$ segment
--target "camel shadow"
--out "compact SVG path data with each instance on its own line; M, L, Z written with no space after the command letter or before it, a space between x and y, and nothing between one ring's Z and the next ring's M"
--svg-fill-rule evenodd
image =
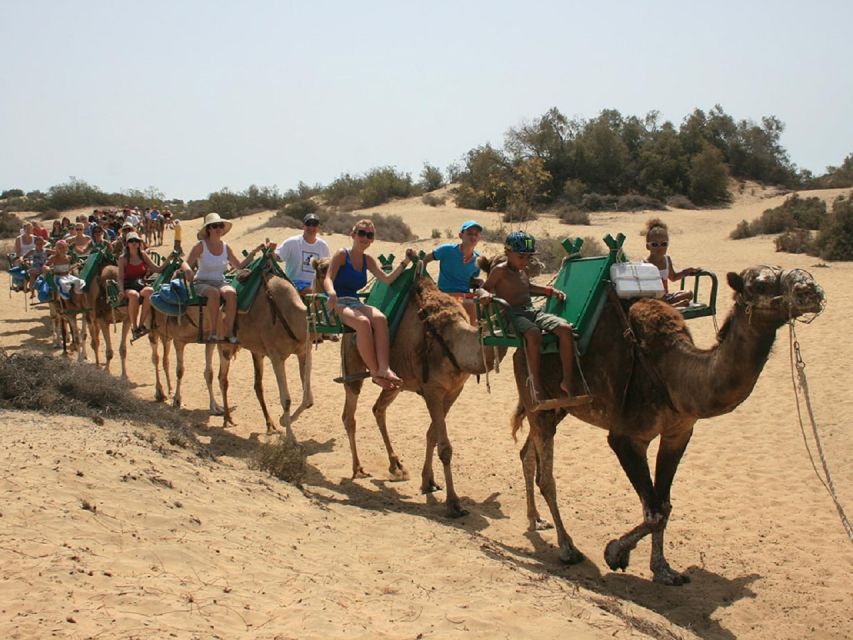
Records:
M486 538L488 542L480 546L482 552L490 558L519 567L540 575L558 577L608 599L600 603L603 608L629 622L632 617L614 604L609 604L613 598L630 602L657 613L671 622L709 640L733 640L737 636L711 617L717 610L728 607L745 598L754 598L756 594L749 588L752 583L763 577L758 573L745 574L731 579L697 566L688 567L686 571L692 581L680 587L673 587L657 584L645 578L627 573L601 572L598 566L588 558L578 565L566 566L556 559L556 547L542 538L537 531L528 531L525 535L535 548L531 551Z

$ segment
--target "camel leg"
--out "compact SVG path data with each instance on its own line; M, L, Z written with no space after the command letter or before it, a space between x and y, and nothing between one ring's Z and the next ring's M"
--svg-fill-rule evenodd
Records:
M227 396L228 388L228 377L230 366L231 358L224 353L224 350L219 350L219 368L218 379L223 401L223 428L230 426L236 426L232 418Z
M93 309L86 316L84 322L89 323L90 335L90 345L94 354L95 365L100 367L100 353L99 355L100 340L101 324L96 317ZM104 334L107 335L108 331L104 330ZM91 303L94 307L94 303Z
M654 581L667 585L678 586L690 581L689 576L672 569L664 557L663 543L665 531L671 511L670 491L677 468L692 435L692 428L688 431L675 437L662 437L655 467L655 490L661 502L661 508L664 518L662 526L652 532L652 549L650 563L650 568L654 575Z
M446 488L446 502L448 516L453 518L467 515L468 511L461 507L459 498L455 491L451 466L453 450L448 436L446 424L446 415L448 408L455 400L461 391L461 386L457 391L446 394L440 392L436 393L425 392L424 397L431 419L430 431L433 431L438 456L443 465ZM427 446L430 445L429 438Z
M173 406L177 408L181 407L181 385L184 372L184 353L185 343L175 341L174 346L175 346L176 366L176 380L175 391L173 399ZM165 365L165 355L164 357L164 367Z
M393 389L383 390L378 397L372 409L375 418L385 445L389 460L389 471L392 480L399 481L409 480L409 476L393 449L387 430L387 423L386 419L388 407L399 394L400 390L397 388Z
M266 426L267 434L270 434L276 431L276 428L272 421L265 402L263 387L263 364L264 358L260 355L252 352L252 356L254 375L254 389L259 403L263 413Z
M557 502L556 485L553 473L554 439L556 429L557 413L550 412L533 412L528 414L528 421L530 425L530 437L535 448L535 459L538 464L536 479L539 489L550 510L557 535L560 560L567 564L576 564L582 562L585 558L584 554L575 546L563 523Z
M119 347L119 351L121 370L121 380L128 380L127 367L127 339L130 329L130 325L129 321L122 321L121 328L121 335ZM110 358L112 357L111 346L110 351L111 353Z
M155 400L159 402L164 401L167 397L163 390L160 375L160 362L158 348L159 340L157 334L152 333L149 337L149 344L151 351L151 361L155 370ZM165 349L165 337L164 339L164 351ZM164 355L164 366L165 364L165 353Z
M442 487L435 482L432 462L437 440L436 430L431 422L427 430L426 439L425 457L422 469L422 477L421 492L425 494L441 491Z
M520 455L525 483L526 500L527 504L528 531L537 531L550 529L554 527L541 517L536 506L534 490L538 468L538 463L535 444L531 435L528 435L524 445L520 451Z
M360 381L345 384L345 400L342 418L343 424L346 431L351 451L352 461L353 479L369 477L362 467L358 456L356 442L356 420L355 415L362 384Z
M300 380L302 385L303 390L301 403L293 413L290 418L293 423L303 411L313 406L313 396L311 388L311 372L312 356L309 342L305 350L300 350L297 354L297 358L299 365Z
M212 365L213 353L216 348L216 344L205 344L205 363L204 376L209 397L209 410L211 414L217 416L224 415L225 411L216 401L213 389L213 370Z
M641 539L656 531L662 532L666 524L666 517L663 506L652 482L647 459L648 442L637 440L628 436L609 433L608 441L641 501L644 517L643 522L619 538L609 542L605 549L605 559L611 570L626 569L629 563L630 553ZM677 459L671 471L670 482L677 464ZM661 580L666 578L661 574ZM680 452L676 458L680 459ZM655 580L659 579L656 573Z
M271 361L278 385L279 391L280 401L282 408L282 415L279 421L280 425L284 427L287 440L295 445L297 442L292 429L290 415L291 399L288 390L284 360L277 357L272 357Z

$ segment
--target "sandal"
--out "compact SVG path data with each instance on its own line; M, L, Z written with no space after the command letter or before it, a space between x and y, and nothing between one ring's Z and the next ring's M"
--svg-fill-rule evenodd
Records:
M239 339L235 336L230 336L224 339L229 343L233 345L235 345L239 344Z

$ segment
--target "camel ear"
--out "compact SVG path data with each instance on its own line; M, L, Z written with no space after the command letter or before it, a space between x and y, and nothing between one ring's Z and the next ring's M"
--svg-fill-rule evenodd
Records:
M491 268L491 260L487 257L482 255L477 259L476 263L480 270L481 270L488 274Z
M743 293L744 287L744 282L742 277L738 274L734 272L729 272L727 275L727 281L730 287L734 290L739 293Z
M311 267L316 271L318 267L319 263L319 259L317 257L313 257L312 259L311 257L310 263Z

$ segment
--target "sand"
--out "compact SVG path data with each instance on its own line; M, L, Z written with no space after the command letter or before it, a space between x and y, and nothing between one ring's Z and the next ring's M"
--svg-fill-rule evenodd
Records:
M231 392L237 426L223 431L220 419L207 415L201 349L189 347L183 398L191 429L216 457L208 460L171 442L159 427L109 421L100 426L84 419L2 411L2 506L0 510L0 633L1 637L198 638L417 638L472 637L845 638L853 635L853 550L828 496L814 475L798 425L790 372L787 331L783 330L752 396L732 414L700 422L676 477L666 551L673 567L688 572L693 582L677 588L653 584L648 566L649 540L639 544L626 573L612 573L603 561L603 545L641 521L639 503L600 430L569 418L560 424L556 440L555 473L563 518L587 562L567 568L557 560L554 531L527 533L521 468L507 422L516 398L509 360L491 379L491 395L471 378L449 416L455 483L470 516L453 521L444 517L443 492L425 498L418 491L428 414L420 397L404 393L389 409L390 436L413 480L391 483L383 447L369 409L379 390L366 384L358 410L360 456L371 478L350 481L350 452L340 418L344 391L332 381L340 369L337 344L325 343L314 353L315 404L293 426L308 455L308 474L301 490L251 468L253 453L267 438L252 389L251 358L241 351L232 367ZM818 425L839 498L853 511L853 401L848 377L853 345L847 326L853 307L853 263L821 264L813 257L775 253L770 236L732 242L727 236L740 219L751 219L784 199L750 185L729 209L663 212L670 226L674 266L701 266L720 275L762 262L809 269L827 293L827 309L810 325L797 325ZM421 239L413 247L432 248L431 230L455 229L468 217L497 227L499 215L426 205L413 198L370 210L401 215ZM629 255L642 256L641 228L651 213L600 213L589 227L569 227L547 216L526 226L533 234L597 236L623 231ZM17 294L0 308L0 346L10 351L26 348L50 352L44 311L26 310ZM269 212L237 220L227 239L235 247L248 249L268 236L281 241L291 230L259 228ZM130 376L138 397L153 401L153 376L146 342L130 347ZM706 317L690 323L697 344L713 344L714 323ZM267 365L266 394L273 415L277 415L274 375ZM721 322L731 305L731 295L722 288L718 303ZM287 364L292 393L300 393L295 361ZM379 241L373 250L401 252L402 246ZM345 245L345 236L326 236L333 249ZM814 192L828 201L843 191Z

